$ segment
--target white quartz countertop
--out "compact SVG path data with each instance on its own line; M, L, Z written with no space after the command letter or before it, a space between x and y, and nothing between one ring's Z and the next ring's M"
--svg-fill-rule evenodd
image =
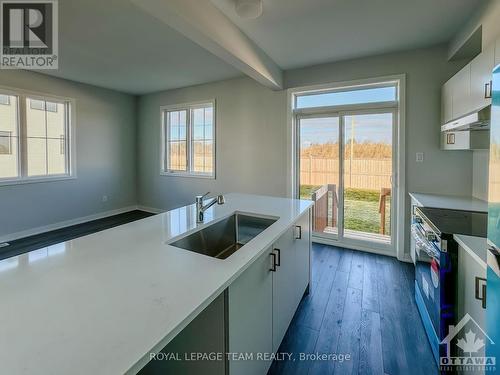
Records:
M454 238L460 246L472 256L482 267L486 269L487 265L487 238L469 236L463 235L454 235Z
M481 212L488 212L488 202L472 197L463 196L443 195L412 192L408 194L421 205L425 207L436 208L450 209Z
M205 224L196 225L194 204L111 229L0 261L0 373L5 374L59 374L86 375L135 373L147 363L151 351L160 350L274 242L311 206L312 202L242 194L228 194L224 205L211 207L205 214ZM224 261L170 246L167 242L228 216L236 211L279 217L277 222Z

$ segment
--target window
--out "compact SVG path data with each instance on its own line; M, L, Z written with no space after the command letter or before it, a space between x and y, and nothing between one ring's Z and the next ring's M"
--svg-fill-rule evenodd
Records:
M304 108L360 104L379 102L397 101L397 91L395 85L390 86L374 87L365 86L363 87L354 87L342 88L334 90L324 91L316 91L304 93L296 95L296 104L295 108L299 109Z
M12 154L12 139L11 132L9 131L0 131L0 155L8 155Z
M71 102L66 100L36 97L21 93L8 95L10 106L0 106L0 153L0 184L22 182L35 180L68 177L72 175L70 144L70 118Z
M0 104L3 105L10 105L10 96L8 95L4 95L0 94Z
M163 146L162 159L162 174L187 175L205 177L215 177L215 106L213 101L199 104L189 104L162 108L162 142Z
M30 99L30 108L32 109L51 112L57 112L57 103L43 101L43 100Z

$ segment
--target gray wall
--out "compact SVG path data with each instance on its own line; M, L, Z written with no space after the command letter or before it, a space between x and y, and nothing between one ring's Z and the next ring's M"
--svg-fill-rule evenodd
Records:
M487 201L488 199L488 180L489 170L488 172L489 164L489 151L485 150L477 150L473 152L473 186L472 195L477 198Z
M0 186L0 236L25 230L121 208L136 204L136 97L104 89L25 71L0 71L0 85L72 98L76 99L76 163L77 179L71 180L23 184L10 186ZM108 195L108 202L102 203L102 195Z
M193 195L206 191L223 192L237 191L286 196L286 96L284 91L273 92L245 78L148 95L140 98L138 119L139 159L139 203L148 206L167 209L193 202ZM378 56L285 71L285 84L288 88L406 73L406 107L407 191L414 191L466 195L472 195L472 154L468 152L444 152L439 149L440 119L440 86L463 66L465 62L448 63L446 59L447 49L445 45L427 49ZM159 153L159 106L208 99L217 98L217 180L209 180L160 176ZM415 152L425 152L425 163L415 163ZM409 216L409 199L405 210Z
M242 192L280 196L286 193L286 137L285 119L286 109L286 96L284 91L277 92L271 91L247 77L218 82L143 96L139 98L138 125L138 200L141 205L157 208L170 209L194 202L194 195L210 191L214 193ZM160 176L160 106L172 104L195 102L212 98L216 99L216 180L184 177Z

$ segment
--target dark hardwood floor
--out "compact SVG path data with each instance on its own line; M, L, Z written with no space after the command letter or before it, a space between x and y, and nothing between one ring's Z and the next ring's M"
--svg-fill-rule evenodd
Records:
M150 213L138 210L132 211L76 225L24 238L9 242L9 246L0 248L0 260L59 243L121 225L154 215Z
M312 259L312 280L310 294L304 297L280 347L279 352L294 353L293 360L275 361L269 371L270 375L316 374L320 375L335 374L386 374L390 375L409 374L419 374L432 375L438 372L414 299L414 270L411 264L402 263L393 258L317 244L313 244ZM324 360L301 360L300 353L350 354L351 359L342 361Z

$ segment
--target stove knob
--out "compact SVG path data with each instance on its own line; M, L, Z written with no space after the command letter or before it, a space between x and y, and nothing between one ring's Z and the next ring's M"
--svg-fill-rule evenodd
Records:
M417 216L415 216L415 222L419 224L423 224L423 219L421 217Z

